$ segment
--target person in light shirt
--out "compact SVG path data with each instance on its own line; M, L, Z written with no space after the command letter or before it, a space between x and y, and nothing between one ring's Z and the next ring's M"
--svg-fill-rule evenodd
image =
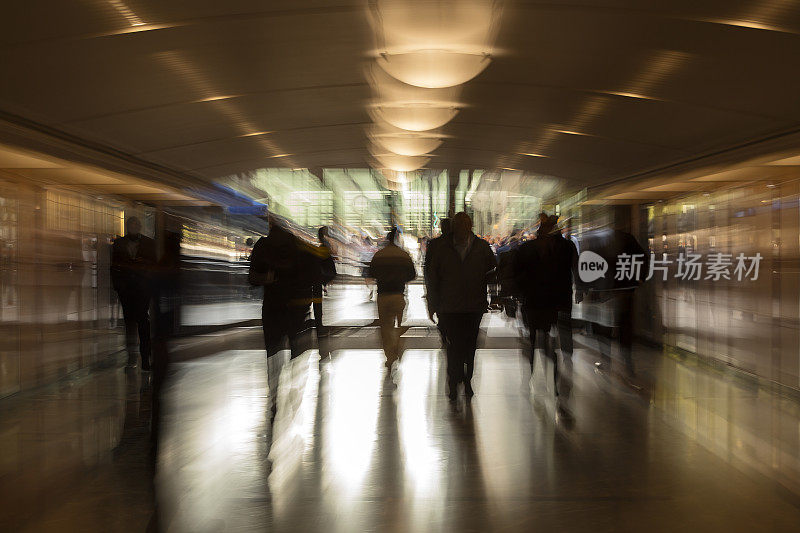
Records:
M375 253L370 263L369 271L371 277L375 279L377 287L377 303L382 342L386 360L387 376L391 376L392 365L401 358L400 336L409 328L402 325L404 311L406 306L405 293L406 284L416 278L416 271L410 255L402 248L396 244L397 234L397 229L393 228L387 235L385 246Z

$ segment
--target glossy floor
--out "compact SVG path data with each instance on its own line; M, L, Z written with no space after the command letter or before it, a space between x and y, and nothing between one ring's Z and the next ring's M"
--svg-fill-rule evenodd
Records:
M444 365L432 331L410 331L432 347L407 349L396 377L397 389L386 378L380 349L346 348L347 338L322 361L315 350L283 365L278 390L278 412L270 423L267 367L257 331L242 331L244 349L224 349L208 356L175 364L164 394L165 415L155 482L161 529L171 531L626 531L796 531L800 513L797 495L800 413L794 402L735 379L638 347L641 392L594 372L592 341L579 336L569 419L558 414L546 368L539 366L533 381L522 350L490 347L504 333L488 334L477 356L474 400L450 405L444 394ZM154 507L152 478L147 459L148 382L138 373L110 367L2 404L2 530L45 531L144 531L151 522ZM375 329L365 327L359 346L378 345ZM492 317L488 329L501 328Z

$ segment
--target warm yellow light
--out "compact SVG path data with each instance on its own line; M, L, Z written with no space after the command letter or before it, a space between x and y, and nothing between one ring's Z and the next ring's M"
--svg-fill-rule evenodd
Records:
M120 0L107 0L126 20L131 26L141 26L146 25L137 14L128 6Z
M391 76L410 85L427 88L443 88L456 86L465 83L480 74L489 64L491 60L490 55L483 53L473 53L457 52L446 50L431 49L400 53L383 53L377 59L377 63Z
M443 141L442 137L430 136L414 132L390 133L373 133L369 134L370 139L377 145L397 155L412 156L417 156L426 154L434 150L440 146Z
M442 126L454 118L460 110L455 105L449 104L407 102L405 103L390 103L374 105L371 109L372 117L386 122L400 129L418 132L431 130Z
M715 23L725 25L754 29L769 31L781 32L785 32L787 30L774 26L772 26L751 21L735 20L714 20Z
M136 24L128 27L98 34L95 34L96 37L102 37L123 35L137 33L180 27L186 25L185 21L180 23L150 24L142 23L144 24Z
M233 95L224 95L222 96L217 96L209 97L198 100L198 102L210 102L214 101L225 100L237 97Z
M413 86L394 78L378 66L376 62L370 62L364 72L368 82L375 92L377 102L409 102L446 103L457 102L461 91L461 87L429 88Z
M647 100L660 100L659 98L651 97L640 94L628 92L604 91L602 92L605 94L619 96L629 98Z
M483 49L493 41L500 13L499 2L492 0L376 0L370 3L372 8L370 20L374 29L388 49L395 51L404 47L416 49L445 47L449 49Z
M419 169L425 165L430 159L430 157L420 156L405 156L393 154L373 154L376 160L379 162L381 167L384 168L400 172L407 172Z
M259 132L254 132L241 135L238 137L245 137L258 136L270 134L273 132L271 131L261 131Z
M535 157L546 158L550 156L534 153L520 153L520 155L523 155L531 157Z
M588 136L589 134L571 130L552 129L551 131L553 131L559 133L570 135L583 136Z
M287 153L283 154L280 154L269 156L271 158L279 158L291 156L293 154Z

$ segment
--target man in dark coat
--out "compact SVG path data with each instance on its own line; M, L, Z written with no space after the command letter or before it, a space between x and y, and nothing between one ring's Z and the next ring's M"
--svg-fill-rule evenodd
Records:
M273 419L277 411L277 390L284 359L276 355L283 349L284 339L288 338L291 359L295 358L311 347L311 333L306 324L313 297L314 286L320 283L321 272L317 247L305 243L282 226L279 220L271 218L269 234L256 242L251 255L248 279L251 284L263 286L264 294L262 313L262 324L266 351L270 409Z
M305 330L306 322L312 301L314 288L320 281L321 271L316 247L305 243L288 231L276 220L271 220L269 234L259 239L254 246L250 259L249 280L251 284L264 286L264 295L262 311L262 321L266 351L269 358L282 349L284 338L288 337L292 358L297 357L304 350L300 343L300 334Z
M474 394L471 384L478 333L482 316L488 308L487 293L487 283L494 272L496 264L494 253L486 241L477 237L472 231L472 219L464 212L459 212L452 220L452 230L426 257L425 273L426 295L429 315L433 321L436 316L446 339L445 350L447 355L448 383L448 395L451 401L456 401L458 383L463 383L466 398L471 398Z
M427 279L429 274L428 269L433 262L432 260L435 256L439 247L445 240L450 233L451 229L451 218L442 218L440 222L441 236L432 239L427 243L423 267L423 276ZM445 349L447 345L447 339L445 335L440 322L436 324L440 335L442 345ZM428 305L430 319L435 322L431 306Z
M514 259L514 268L516 284L523 302L523 313L530 332L531 350L531 372L534 368L537 331L544 342L545 354L552 360L555 370L554 374L556 390L556 395L562 394L566 400L570 387L572 360L571 316L573 276L577 263L577 250L572 242L564 238L556 227L557 216L543 218L536 239L525 243L518 250ZM564 363L564 376L563 385L559 387L559 366L555 351L551 345L549 333L552 326L559 324L561 350Z
M149 371L151 367L151 338L149 312L152 293L151 279L156 262L156 248L154 240L141 234L142 225L138 218L132 216L125 221L126 235L116 239L112 246L111 273L112 285L117 293L122 306L126 332L126 342L129 359L129 366L135 366L136 362L135 347L137 330L143 370Z

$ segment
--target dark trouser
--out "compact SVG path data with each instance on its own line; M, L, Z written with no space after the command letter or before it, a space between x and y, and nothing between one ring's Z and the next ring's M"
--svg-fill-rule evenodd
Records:
M284 345L284 338L288 338L292 358L299 356L307 346L301 341L301 335L304 331L308 310L308 305L269 305L266 301L262 308L262 323L265 345L268 357L273 355L282 349Z
M305 326L309 305L287 305L265 300L262 310L262 324L267 355L267 367L270 410L273 418L277 411L277 393L280 375L285 359L281 356L275 356L284 348L284 339L288 338L291 353L289 359L294 359L303 353L305 349L310 348L310 343L304 342L308 336L305 331Z
M323 327L323 317L322 300L324 287L321 285L314 285L312 293L313 300L312 304L314 320L318 335L319 335Z
M563 366L561 373L561 381L556 380L557 393L564 399L569 399L571 391L573 376L573 363L572 359L573 349L573 341L571 315L571 310L569 311L559 311L557 324L559 343Z
M133 363L133 353L138 330L139 350L142 361L142 368L146 370L150 368L151 352L151 344L149 311L151 298L149 292L143 291L138 292L130 291L119 292L119 298L122 306L126 332L126 343L130 362Z
M634 366L632 356L633 328L633 291L624 291L614 298L613 305L618 306L616 310L618 335L620 354L626 366L626 373L630 376L634 375ZM591 324L592 331L598 342L602 362L609 366L611 365L612 342L614 328L596 324Z
M568 400L571 391L572 381L572 361L573 345L571 315L571 311L558 311L555 324L558 331L559 347L561 352L563 367L559 365L559 359L551 340L549 332L552 325L542 324L531 318L531 310L525 309L526 321L529 325L531 350L530 355L531 373L533 374L535 362L535 351L537 347L537 331L542 341L545 354L552 363L554 368L554 382L556 395ZM538 328L533 325L538 325Z
M474 367L474 361L480 324L483 313L439 313L439 322L447 341L445 348L447 359L447 368L449 389L451 397L456 394L458 384L462 382L467 386L471 383Z
M322 307L322 302L314 302L312 305L315 325L318 331L323 327L322 318L323 314Z

